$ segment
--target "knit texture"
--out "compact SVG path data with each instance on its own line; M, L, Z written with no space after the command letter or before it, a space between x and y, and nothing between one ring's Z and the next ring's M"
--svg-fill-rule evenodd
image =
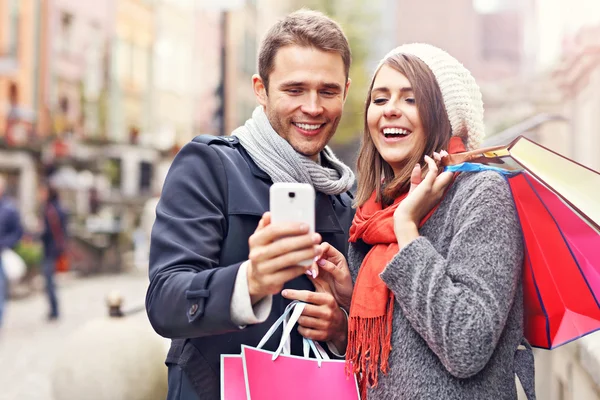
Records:
M531 385L533 381L533 357L518 357L518 347L523 338L523 304L521 284L521 270L524 251L518 219L508 184L498 173L488 172L464 173L458 176L438 208L419 230L421 236L401 249L380 275L396 299L393 316L392 350L389 359L389 373L379 375L378 385L368 391L368 400L425 399L465 400L472 399L517 399L515 371L525 372L521 381ZM360 241L350 244L349 265L354 281L370 246ZM527 390L531 395L534 389L530 386Z
M413 43L400 46L389 52L381 61L376 71L382 66L386 59L399 54L413 55L425 63L433 73L440 88L448 117L451 124L453 135L463 138L468 151L479 147L485 135L485 128L483 119L484 111L481 91L472 75L460 62L443 50L429 44Z
M272 127L262 107L258 106L254 111L251 118L242 126L233 131L232 135L237 136L241 144L260 168L269 175L273 182L295 182L312 184L316 190L329 195L336 195L348 191L352 186L355 179L354 174L350 168L337 159L329 147L325 147L320 154L321 158L321 165L295 151L288 141L279 136Z

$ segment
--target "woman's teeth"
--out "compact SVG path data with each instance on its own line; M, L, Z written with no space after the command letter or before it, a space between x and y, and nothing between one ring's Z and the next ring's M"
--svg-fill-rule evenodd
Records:
M386 137L401 136L405 136L409 134L411 132L405 129L397 128L385 128L383 129L383 133Z

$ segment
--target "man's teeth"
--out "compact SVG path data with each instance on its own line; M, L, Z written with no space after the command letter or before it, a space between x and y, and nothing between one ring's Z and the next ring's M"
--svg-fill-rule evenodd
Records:
M383 131L384 135L400 135L404 136L409 134L411 132L407 130L399 128L384 128Z
M323 124L319 124L313 125L315 124L309 124L295 123L295 125L304 130L314 130L319 129L322 125Z

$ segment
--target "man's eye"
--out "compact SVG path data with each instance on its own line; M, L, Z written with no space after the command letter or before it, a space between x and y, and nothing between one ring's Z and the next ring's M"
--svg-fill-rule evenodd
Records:
M301 92L301 90L299 89L288 89L287 92L291 94L300 94Z
M332 97L336 95L336 93L329 91L321 91L322 95L329 97Z

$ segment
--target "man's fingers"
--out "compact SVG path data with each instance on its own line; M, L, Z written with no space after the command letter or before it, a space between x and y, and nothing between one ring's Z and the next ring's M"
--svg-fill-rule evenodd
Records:
M285 238L270 244L255 247L250 250L249 258L255 263L270 260L285 254L300 250L314 249L315 253L310 259L317 255L316 250L321 251L317 244L321 241L321 236L317 233Z
M277 272L263 278L260 283L265 290L271 294L276 294L280 291L284 284L291 280L296 278L304 273L306 267L298 266L293 266Z
M260 220L256 230L257 231L261 229L270 224L271 217L271 213L269 212L265 212L261 218L261 220Z
M315 246L307 249L290 252L262 262L260 265L260 271L264 274L274 273L278 271L292 266L296 266L300 263L307 260L312 260L318 255L318 251ZM303 267L305 270L311 266Z
M269 224L262 229L258 230L250 236L249 241L250 247L254 247L269 244L276 240L284 237L295 236L306 234L309 232L309 226L306 224L292 222L287 223Z

